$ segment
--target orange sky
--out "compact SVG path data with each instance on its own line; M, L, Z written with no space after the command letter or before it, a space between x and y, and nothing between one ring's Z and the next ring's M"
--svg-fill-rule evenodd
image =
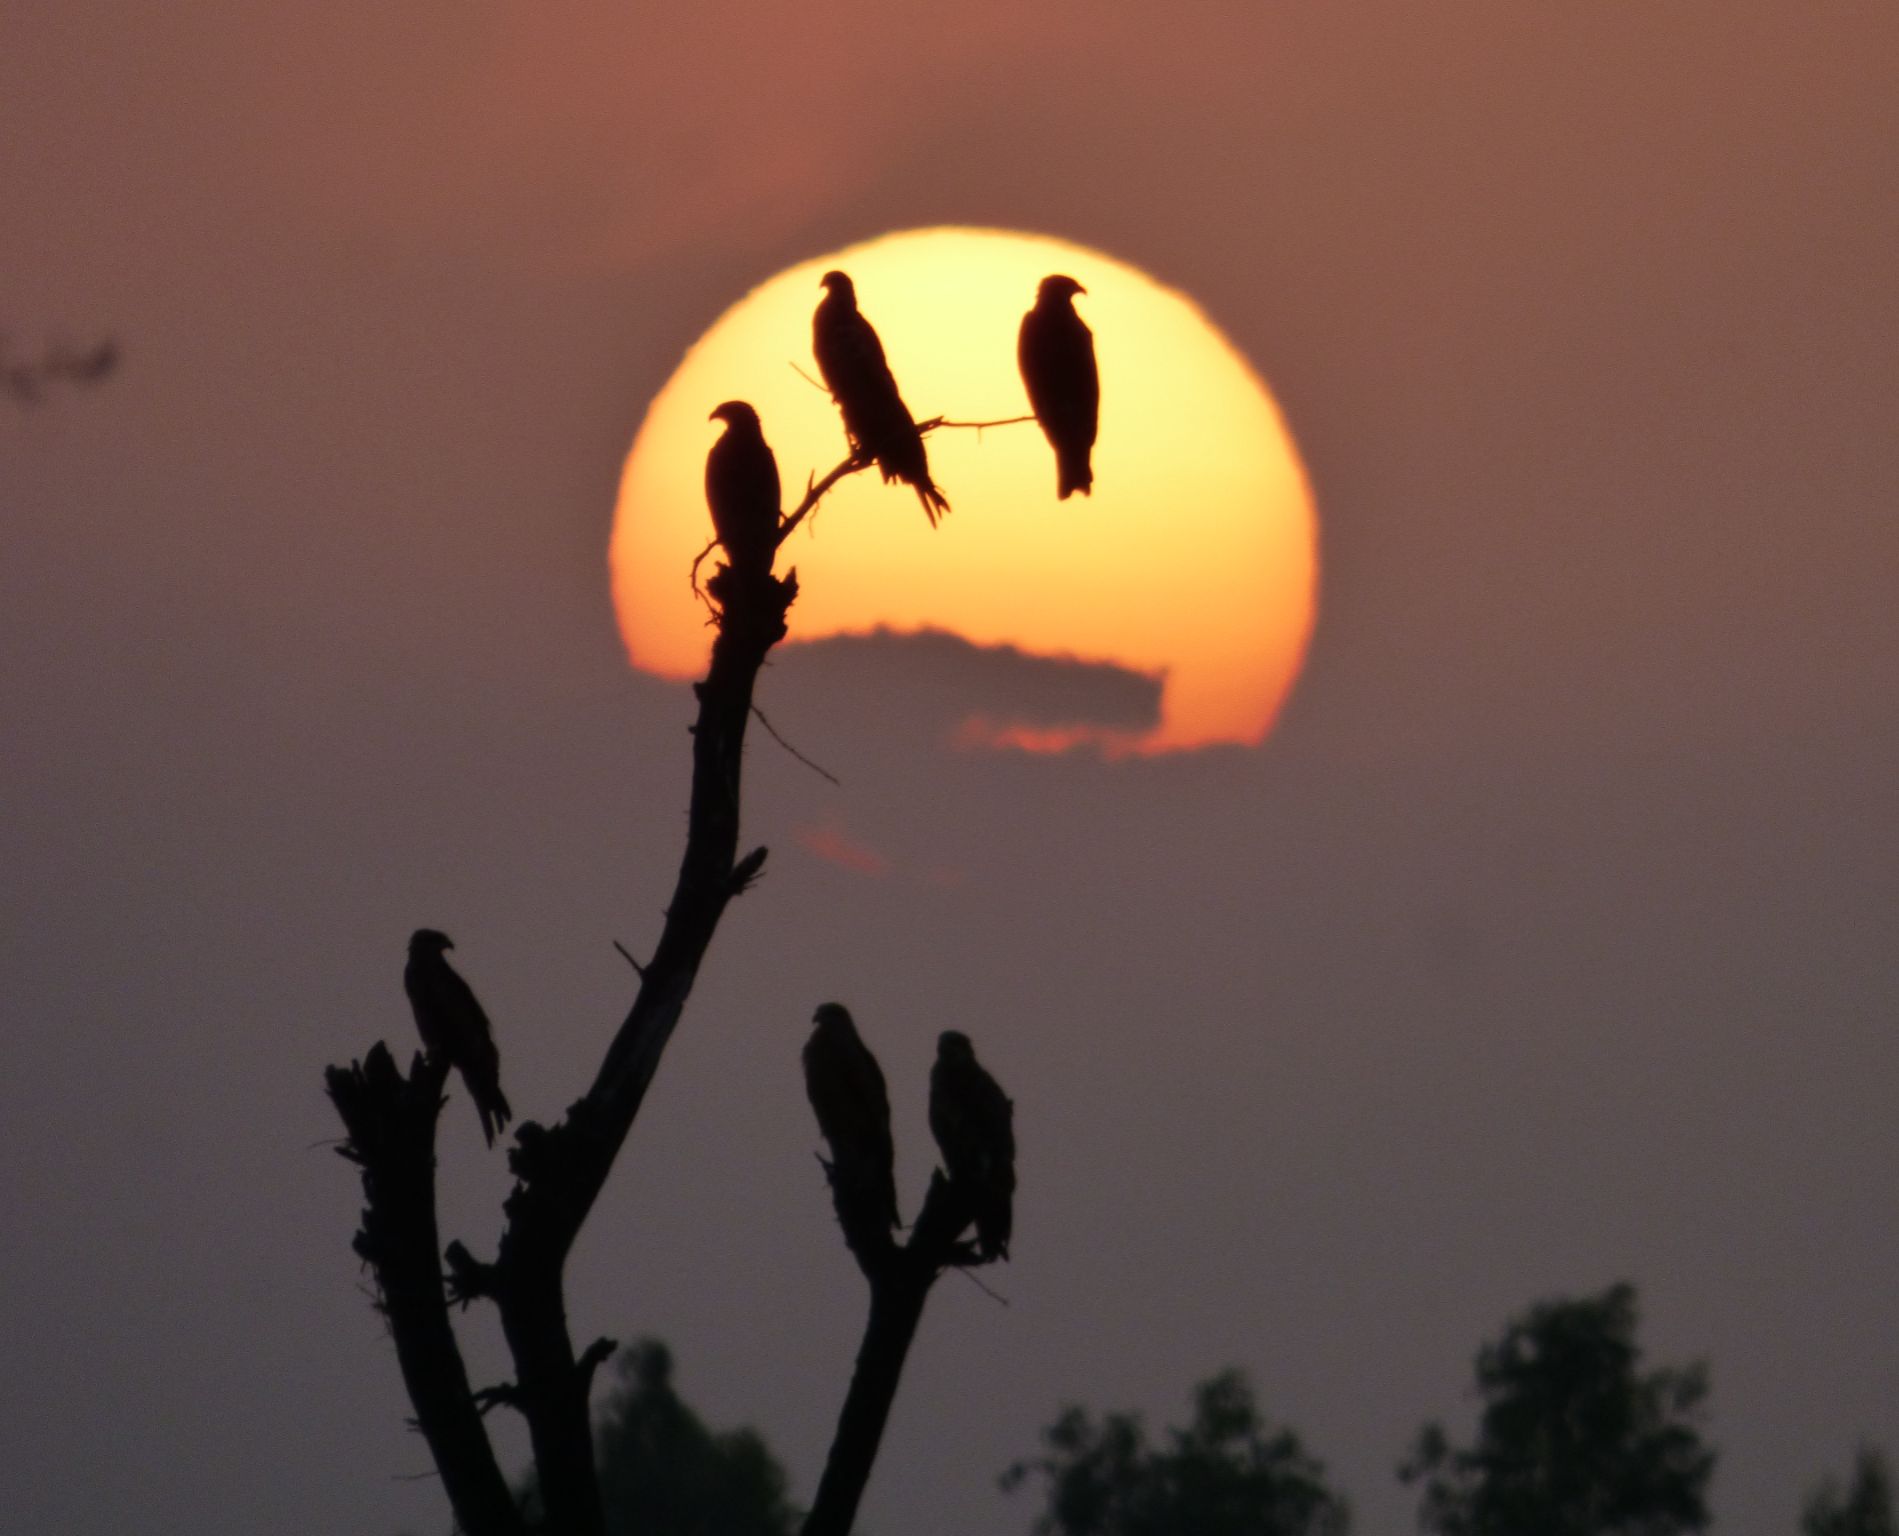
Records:
M20 1231L0 1254L0 1368L7 1516L25 1531L439 1530L443 1514L347 1242L360 1204L319 1091L320 1065L413 1039L399 981L407 931L442 926L496 1021L511 1101L544 1121L579 1093L627 987L678 863L688 692L628 669L601 567L626 450L642 411L721 307L796 261L893 229L945 223L1045 230L1130 260L1196 301L1272 385L1323 503L1325 596L1300 682L1265 745L1108 762L944 747L972 711L1043 720L1080 692L1110 722L1143 698L1080 667L913 641L787 646L761 680L760 707L840 788L754 736L745 833L773 850L766 878L734 906L622 1166L574 1259L576 1328L673 1342L683 1389L717 1425L758 1424L808 1497L861 1322L861 1281L835 1239L795 1060L814 1003L842 997L885 1058L907 1194L929 1176L922 1098L935 1031L965 1028L1017 1102L1024 1172L1006 1309L962 1285L933 1297L864 1521L919 1535L1028 1527L992 1481L1065 1400L1177 1417L1192 1379L1240 1363L1351 1495L1363 1530L1409 1529L1414 1501L1390 1470L1426 1417L1464 1427L1476 1343L1530 1299L1636 1279L1654 1358L1712 1361L1722 1536L1779 1536L1860 1438L1899 1448L1890 1321L1899 1143L1892 872L1899 867L1899 400L1899 133L1893 130L1899 6L1785 0L1137 5L573 3L12 0L0 10L0 329L18 352L115 333L126 362L108 386L0 417L0 977L4 977L0 1189ZM486 1248L506 1170L454 1112L444 1158L444 1231ZM495 1337L470 1319L478 1380L507 1374Z

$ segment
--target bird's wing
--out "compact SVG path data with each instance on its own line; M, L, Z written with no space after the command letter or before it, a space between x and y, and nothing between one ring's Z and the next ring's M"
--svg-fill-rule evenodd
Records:
M706 469L706 495L716 534L733 560L767 556L775 540L781 488L775 456L761 437L728 431L709 450Z
M492 1040L490 1021L474 992L464 978L444 961L438 981L445 1010L453 1021L457 1035L465 1042Z
M1035 416L1059 440L1092 446L1098 429L1099 381L1091 331L1073 310L1046 311L1039 306L1025 316L1019 335L1018 359L1024 382Z
M897 388L875 328L857 311L830 307L829 299L821 304L814 332L814 353L826 386L847 410L869 411L897 395Z

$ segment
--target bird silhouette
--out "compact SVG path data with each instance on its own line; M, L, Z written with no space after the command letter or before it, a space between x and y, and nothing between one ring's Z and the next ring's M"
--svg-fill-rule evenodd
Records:
M705 490L714 528L734 571L749 573L769 571L775 550L780 513L780 479L775 456L765 440L756 410L744 401L727 401L716 408L707 419L725 422L726 429L708 450L705 471Z
M459 1071L476 1107L488 1145L492 1147L496 1130L505 1128L513 1113L499 1085L499 1059L487 1016L466 981L448 963L443 952L454 947L447 935L435 929L418 929L410 938L404 983L424 1048L432 1057L443 1057Z
M1044 277L1039 286L1035 306L1024 315L1018 335L1018 365L1035 415L1057 457L1059 499L1066 499L1075 491L1091 495L1092 482L1091 453L1098 431L1099 383L1092 333L1073 308L1073 295L1087 291L1071 277L1057 274Z
M930 1076L929 1122L952 1183L960 1188L973 1206L979 1255L984 1259L1007 1258L1012 1229L1012 1205L1016 1184L1012 1102L977 1060L967 1034L947 1030L939 1036L938 1054Z
M875 1057L864 1044L848 1011L838 1003L825 1003L814 1012L815 1028L803 1050L802 1060L808 1097L833 1158L827 1166L848 1236L856 1246L858 1236L883 1237L900 1225L894 1177L894 1147L885 1079Z
M899 392L876 331L858 309L853 281L846 273L833 270L820 280L826 293L816 309L813 322L813 351L823 380L842 412L845 428L855 450L875 460L886 483L900 479L914 488L932 527L950 503L930 477L924 440Z

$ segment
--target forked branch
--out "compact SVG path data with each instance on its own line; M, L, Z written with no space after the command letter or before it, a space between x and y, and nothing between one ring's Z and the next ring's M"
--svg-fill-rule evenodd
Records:
M564 1262L644 1099L726 905L760 872L765 850L737 857L743 742L759 666L784 632L797 584L764 572L743 581L724 568L709 583L721 611L708 674L698 686L687 844L658 946L639 973L639 990L587 1094L555 1125L521 1124L509 1162L518 1182L506 1203L507 1222L493 1264L478 1263L461 1243L450 1245L446 1278L434 1207L434 1133L447 1061L420 1058L406 1080L381 1044L360 1064L329 1070L328 1085L349 1136L341 1151L362 1166L367 1203L356 1247L372 1267L420 1428L429 1440L458 1522L472 1536L521 1536L524 1527L481 1422L482 1408L505 1400L526 1418L550 1526L568 1536L600 1536L604 1528L593 1457L587 1390L602 1355L599 1345L577 1355L568 1329L562 1290ZM514 1360L516 1380L504 1394L473 1392L448 1318L450 1301L495 1300Z
M800 1536L848 1536L876 1457L909 1350L931 1288L946 1268L980 1262L969 1244L959 1239L975 1215L963 1193L939 1171L935 1174L907 1243L852 1248L870 1285L869 1312L853 1375L815 1499Z
M516 1181L493 1263L479 1262L460 1242L449 1245L445 1277L434 1204L434 1136L447 1060L418 1058L406 1079L380 1043L361 1063L328 1071L328 1088L349 1133L341 1152L362 1166L366 1203L357 1249L372 1267L419 1426L428 1438L459 1526L471 1536L524 1536L524 1525L481 1422L486 1409L506 1403L527 1420L548 1527L567 1536L605 1536L587 1401L592 1376L610 1346L603 1340L576 1354L563 1305L564 1262L644 1101L727 904L759 875L766 850L738 855L743 747L758 671L781 638L797 591L796 576L721 565L706 586L717 627L708 673L697 685L687 844L657 946L643 965L621 948L639 978L637 993L587 1092L554 1125L520 1124L508 1160ZM806 1536L842 1536L853 1520L927 1292L945 1266L974 1261L958 1236L971 1218L956 1188L938 1176L908 1243L890 1247L865 1268L871 1284L871 1319ZM512 1383L473 1391L450 1324L449 1307L479 1299L496 1302L516 1371ZM778 524L780 546L837 483L875 461L857 450L821 478L809 480L803 499ZM921 428L1005 426L1026 417L985 424L932 419Z

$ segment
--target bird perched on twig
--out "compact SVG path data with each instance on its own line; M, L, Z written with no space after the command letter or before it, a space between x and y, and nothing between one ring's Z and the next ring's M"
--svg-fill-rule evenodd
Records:
M939 1036L938 1053L930 1077L929 1122L953 1184L959 1186L973 1206L979 1255L984 1259L1007 1258L1012 1229L1012 1204L1016 1184L1012 1102L976 1059L968 1035L947 1030Z
M1073 308L1073 295L1087 291L1070 276L1046 276L1040 283L1035 306L1023 317L1018 338L1018 365L1036 417L1058 459L1058 499L1067 499L1073 491L1092 494L1091 452L1098 433L1099 383L1092 333Z
M856 451L876 461L885 482L900 479L914 488L932 526L950 504L931 478L922 435L900 395L876 331L858 309L853 280L840 270L826 273L820 283L826 292L813 317L813 350L823 381L841 410L847 432Z
M725 422L726 429L709 449L705 471L705 490L714 528L734 571L761 572L770 570L777 542L780 513L780 478L775 456L763 437L758 412L745 401L728 401L718 406L707 419Z
M846 1233L855 1248L859 1236L885 1237L900 1224L894 1177L894 1147L885 1079L875 1057L861 1039L847 1010L838 1003L825 1003L814 1014L815 1029L804 1048L802 1058L808 1097L832 1156L827 1168Z
M466 981L447 963L443 951L455 947L447 935L435 929L417 929L410 938L404 983L425 1050L433 1057L443 1057L460 1072L478 1112L486 1142L492 1147L496 1131L505 1127L513 1114L499 1084L499 1059L488 1018Z

